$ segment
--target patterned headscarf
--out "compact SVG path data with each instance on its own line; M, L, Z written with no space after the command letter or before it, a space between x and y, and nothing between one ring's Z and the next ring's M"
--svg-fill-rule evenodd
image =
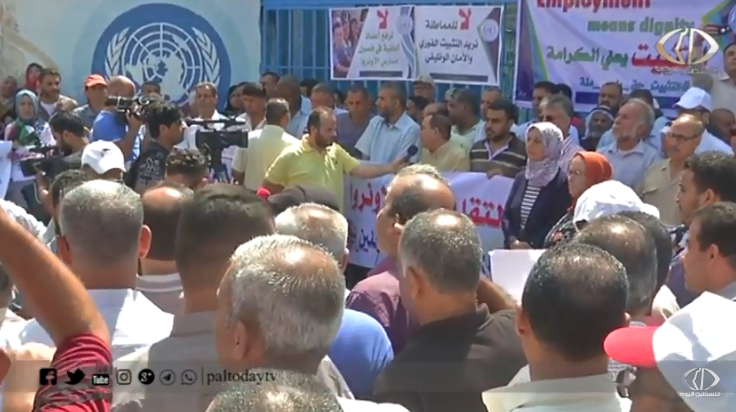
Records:
M14 123L14 128L11 133L11 140L17 141L20 145L24 146L35 145L39 144L39 139L38 135L40 132L38 129L39 102L37 96L32 92L28 90L21 90L16 95L14 101L17 118ZM31 118L21 118L19 108L21 101L25 97L30 99L34 108L33 114Z
M540 132L544 147L544 159L540 161L533 161L528 159L525 172L525 176L531 185L539 187L544 187L553 180L559 171L562 154L563 140L563 135L560 129L550 122L533 123L527 130L527 139L529 139L529 130L534 129Z

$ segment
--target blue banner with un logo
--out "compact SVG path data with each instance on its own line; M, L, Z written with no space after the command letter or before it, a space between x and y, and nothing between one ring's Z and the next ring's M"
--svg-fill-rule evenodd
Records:
M23 84L32 85L38 72L37 67L56 67L62 74L62 93L83 100L83 80L92 72L108 77L124 74L140 86L144 82L157 82L169 100L184 104L190 89L199 82L211 82L217 85L221 102L225 100L228 86L242 81L258 79L260 60L260 30L259 25L260 1L214 0L208 1L180 0L163 3L150 3L137 0L122 1L104 0L58 0L51 2L44 0L0 0L0 75L13 75Z

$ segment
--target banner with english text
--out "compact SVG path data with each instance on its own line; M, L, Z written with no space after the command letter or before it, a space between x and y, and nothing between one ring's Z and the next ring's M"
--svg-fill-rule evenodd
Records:
M503 14L503 6L416 6L414 13L415 25L414 32L417 48L418 75L429 75L437 82L453 82L469 84L498 85L501 59L501 21Z
M615 81L621 83L625 94L637 89L648 89L653 93L661 108L671 108L691 83L687 66L675 64L657 52L657 43L670 32L684 28L709 28L713 39L721 48L734 41L736 30L736 0L705 0L701 1L683 0L635 0L615 2L558 0L518 0L514 97L521 106L530 107L533 86L537 81L545 80L569 85L574 91L575 109L579 111L588 110L596 105L601 86L607 82ZM670 56L676 56L678 47L686 60L689 49L689 36L685 36L681 45L677 46L680 36L674 35L664 42L664 51ZM721 52L706 62L705 70L716 75L723 71Z
M501 220L513 180L499 176L489 179L485 173L445 173L455 197L457 210L467 214L475 224L485 252L503 248L503 234L501 228ZM369 180L353 178L346 184L345 215L350 223L349 246L350 252L349 263L372 269L384 257L379 250L376 228L376 216L382 207L387 187L394 176L386 176ZM490 258L487 252L483 253L483 273L490 273Z

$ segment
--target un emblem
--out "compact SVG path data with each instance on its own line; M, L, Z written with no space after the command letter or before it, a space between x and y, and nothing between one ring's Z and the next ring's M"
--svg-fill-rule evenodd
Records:
M213 27L204 18L185 8L176 5L155 3L142 5L125 12L112 21L102 34L96 46L93 57L92 72L103 74L109 78L116 75L126 75L139 86L145 82L154 82L160 84L162 91L171 101L181 104L186 102L189 91L199 82L211 82L216 85L220 96L226 96L230 81L231 68L226 49L220 37Z

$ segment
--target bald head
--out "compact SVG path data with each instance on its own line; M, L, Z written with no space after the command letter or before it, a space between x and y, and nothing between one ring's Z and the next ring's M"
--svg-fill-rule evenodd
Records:
M705 131L705 126L701 120L690 114L682 114L673 121L669 132L675 135L692 136L702 136Z
M328 353L341 321L344 304L344 278L334 258L320 247L294 236L272 235L256 238L240 246L232 256L232 263L226 274L222 291L229 291L230 317L249 325L259 325L258 334L269 357L292 356L299 354L309 354L321 359Z
M183 203L193 196L193 191L185 186L169 182L162 182L148 190L141 196L144 212L144 225L148 226L152 233L151 245L146 259L150 260L173 261L175 257L175 244L177 229Z
M332 255L335 260L343 265L347 252L348 222L342 214L325 206L313 203L306 203L288 209L277 216L275 220L275 228L277 233L285 235L291 235L310 242L323 248Z
M108 91L108 95L113 96L132 97L135 95L135 91L136 87L134 82L128 78L124 76L114 76L108 81L107 85Z
M453 209L455 201L452 192L447 184L433 177L423 174L414 174L416 175L399 176L390 184L386 199L386 203L391 215L398 216L399 223L403 224L418 214L427 211L440 208Z

